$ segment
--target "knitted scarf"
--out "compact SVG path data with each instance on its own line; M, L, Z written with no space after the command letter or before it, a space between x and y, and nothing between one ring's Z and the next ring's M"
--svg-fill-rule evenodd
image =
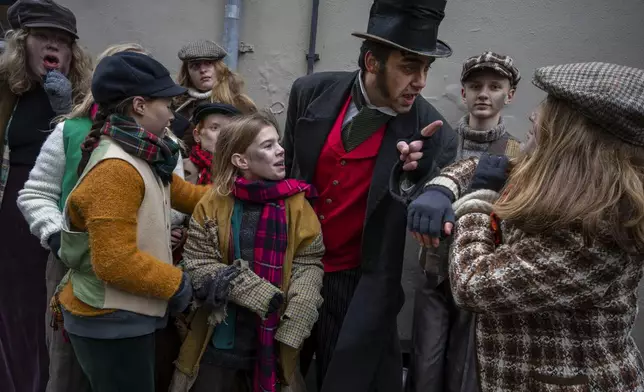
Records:
M185 95L180 97L178 102L181 102L175 111L180 112L190 105L197 101L210 100L212 94L212 90L205 92L201 92L193 88L189 87L187 93L188 97L186 99Z
M172 181L172 174L177 164L179 156L179 146L168 137L161 138L147 131L138 125L135 120L129 117L112 114L104 124L99 133L110 137L128 153L141 159L149 163L152 168L162 181L165 186ZM98 145L99 139L94 136L90 133L81 147L85 151L93 151Z
M471 157L479 157L488 150L490 143L502 137L506 133L505 124L502 117L501 117L497 126L488 130L475 130L470 128L469 123L469 115L465 115L460 120L456 129L460 137L460 141L457 154L457 160L464 159Z
M192 149L189 157L190 161L196 165L199 171L199 174L197 182L198 185L205 184L212 184L212 163L213 155L210 151L203 150L199 144L195 144Z
M188 94L189 96L198 100L202 100L210 98L212 94L212 90L211 90L205 92L201 92L197 90L192 88L188 88Z
M315 189L310 185L294 179L287 179L279 181L259 181L251 182L240 177L235 180L233 188L233 196L240 200L264 205L256 231L253 268L256 274L277 287L282 286L282 271L287 245L287 220L284 199L304 191L308 199L318 197ZM276 392L278 384L274 337L280 322L280 315L278 311L270 315L264 320L258 319L258 335L259 343L258 354L254 374L254 392Z

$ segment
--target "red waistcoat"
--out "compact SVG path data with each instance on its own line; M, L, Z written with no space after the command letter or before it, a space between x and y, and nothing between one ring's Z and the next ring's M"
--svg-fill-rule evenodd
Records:
M315 210L321 223L324 242L326 250L323 260L325 272L341 271L358 267L361 263L361 242L366 211L368 194L376 159L384 134L386 126L382 126L379 130L350 152L346 153L341 139L342 125L351 101L350 97L340 112L321 152L317 164L313 183L320 194L315 206Z

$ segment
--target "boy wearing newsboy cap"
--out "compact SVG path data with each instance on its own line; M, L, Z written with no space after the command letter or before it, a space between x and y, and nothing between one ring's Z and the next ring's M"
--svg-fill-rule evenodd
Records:
M413 355L410 378L411 390L416 391L430 390L468 392L477 390L474 336L474 314L458 308L454 303L448 278L447 261L449 242L442 242L438 248L425 246L421 248L419 261L426 278L424 285L416 291L413 327ZM469 112L463 116L455 129L459 136L459 141L456 160L480 156L485 153L514 156L520 151L520 142L508 133L501 114L504 107L511 102L521 77L511 57L489 51L464 60L461 76L462 99Z

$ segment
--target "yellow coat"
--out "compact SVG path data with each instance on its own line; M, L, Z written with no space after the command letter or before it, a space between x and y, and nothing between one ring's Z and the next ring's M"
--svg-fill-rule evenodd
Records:
M246 267L233 282L229 300L253 311L263 317L268 309L268 304L275 293L285 293L285 303L281 313L281 321L275 339L280 342L280 359L282 373L288 383L295 371L298 354L304 340L309 336L318 316L317 309L323 304L320 292L322 286L323 266L321 260L324 253L320 224L315 213L302 192L285 200L288 238L283 267L283 281L278 289ZM195 290L199 289L209 274L231 263L229 256L231 221L234 204L234 198L218 196L211 190L198 204L191 219L188 237L184 250L185 271L190 275ZM200 360L213 334L216 323L221 322L222 316L199 307L190 317L187 331L177 363L171 391L187 391L196 379Z

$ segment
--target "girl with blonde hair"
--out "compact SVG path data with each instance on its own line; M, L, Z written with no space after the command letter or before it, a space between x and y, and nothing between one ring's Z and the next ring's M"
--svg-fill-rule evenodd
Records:
M441 224L444 216L453 216L450 201L455 199L456 228L450 258L450 281L456 304L477 314L476 330L478 371L482 391L615 391L632 392L644 390L644 368L641 355L630 333L637 313L637 292L644 264L644 147L644 70L606 63L581 63L546 67L536 70L532 83L549 94L533 117L532 150L510 163L506 157L485 155L455 163L430 182L425 194L433 202L430 220ZM451 232L451 223L446 222L444 231Z
M19 193L26 181L52 125L52 119L59 115L68 113L74 103L80 102L88 88L91 71L91 59L77 42L76 18L70 10L52 1L18 0L8 9L7 16L11 29L6 34L6 47L0 58L0 186L0 292L0 359L0 384L3 391L40 391L45 389L48 377L48 360L45 330L45 311L43 307L46 303L45 269L48 253L31 234L16 202Z
M276 122L270 115L260 112L233 120L221 130L214 152L213 188L198 204L190 222L188 239L184 251L185 270L191 278L198 303L202 305L196 313L177 362L173 391L186 391L196 381L193 391L271 391L302 390L301 376L296 368L299 351L317 319L322 299L320 294L323 272L321 260L324 253L320 224L309 200L317 195L311 185L292 179L285 179L284 150L280 145Z
M243 113L250 113L257 110L256 105L249 96L244 93L244 82L241 76L227 67L223 60L227 54L225 50L215 43L209 40L198 40L187 44L179 50L178 56L182 63L177 78L177 84L187 88L187 93L175 99L174 105L176 113L182 116L176 118L173 124L173 130L179 137L183 137L186 131L190 127L189 120L192 116L194 110L200 103L220 103L232 105Z

